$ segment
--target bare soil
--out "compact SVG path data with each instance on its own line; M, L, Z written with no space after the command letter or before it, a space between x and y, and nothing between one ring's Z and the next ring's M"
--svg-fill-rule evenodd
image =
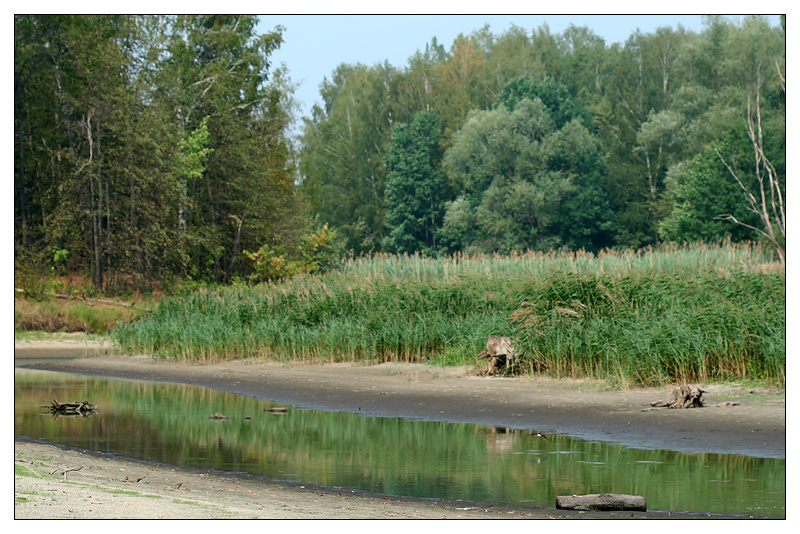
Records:
M728 384L704 384L706 408L652 410L649 403L667 398L672 387L611 390L596 381L534 377L506 378L479 376L475 368L444 368L418 364L385 364L370 366L350 364L286 364L264 361L240 361L197 364L156 361L147 356L107 356L103 346L33 341L15 343L15 359L26 359L28 367L105 376L196 384L309 408L358 412L366 415L407 417L528 429L630 445L697 452L712 452L786 458L785 391ZM457 501L451 502L399 498L282 482L263 478L149 464L91 452L66 449L44 444L15 440L15 518L116 517L141 518L414 518L656 518L689 516L664 512L580 512L532 507L513 507ZM68 357L44 362L38 359L58 355Z

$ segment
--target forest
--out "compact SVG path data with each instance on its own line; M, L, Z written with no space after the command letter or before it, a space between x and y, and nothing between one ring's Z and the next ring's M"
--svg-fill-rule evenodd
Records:
M349 258L388 253L432 257L639 250L674 243L759 242L777 263L785 263L786 72L785 15L777 28L761 17L706 16L702 32L665 27L609 45L589 28L571 26L561 33L515 27L496 35L486 28L445 43L422 43L405 65L340 64L319 87L319 101L306 118L297 115L290 65L276 66L271 57L284 41L284 28L259 35L256 16L19 15L14 18L14 228L15 272L84 276L91 291L109 293L166 288L179 283L218 284L273 282L301 273L324 272Z

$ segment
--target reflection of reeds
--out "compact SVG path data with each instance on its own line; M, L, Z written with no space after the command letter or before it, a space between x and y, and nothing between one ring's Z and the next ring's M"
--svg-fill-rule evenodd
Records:
M757 378L780 384L785 381L785 275L782 269L768 267L769 256L758 245L718 245L666 246L656 250L589 253L533 253L504 256L473 256L458 254L442 258L379 255L345 260L338 270L322 276L301 276L280 285L206 291L164 299L152 314L114 332L123 350L190 360L265 357L284 359L340 361L434 361L441 364L472 364L488 335L512 335L525 353L521 364L530 372L547 372L557 376L585 376L611 379L621 385L661 383L674 380L703 381L718 378Z
M589 442L551 433L546 440L525 429L485 427L471 424L408 420L394 417L375 418L341 412L294 409L279 417L268 412L277 405L252 397L187 385L91 378L48 386L26 375L19 375L15 384L15 407L33 407L30 416L18 412L15 433L40 437L48 441L94 450L110 446L115 454L175 465L246 472L278 479L291 472L297 481L398 495L553 506L555 495L610 492L645 495L652 509L686 510L783 515L783 509L763 508L765 497L773 507L785 500L785 460L731 455L690 453L630 448L597 441ZM34 413L41 398L52 397L58 391L69 398L91 398L104 407L100 416L86 421L62 421L58 426ZM218 412L232 418L217 424L208 416Z

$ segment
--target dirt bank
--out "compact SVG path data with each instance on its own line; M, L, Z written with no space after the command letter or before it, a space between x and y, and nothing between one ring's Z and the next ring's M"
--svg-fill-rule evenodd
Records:
M786 458L785 393L737 386L706 385L708 408L680 410L647 410L650 402L667 398L670 388L643 388L624 391L608 391L597 382L540 378L480 378L470 369L437 368L425 365L391 364L364 366L347 364L289 365L259 361L184 364L154 361L148 357L101 356L43 362L30 359L30 367L98 375L196 384L306 407L349 411L378 416L398 416L533 429L588 439L600 439L617 443L698 452L715 452ZM149 474L133 488L137 491L161 495L162 499L131 495L138 502L148 501L147 506L135 505L131 517L146 517L138 514L155 514L149 503L163 500L169 509L147 517L198 517L194 510L204 510L214 517L227 517L228 510L237 517L424 517L522 517L587 517L581 514L545 509L504 507L398 499L269 482L262 479L224 475L191 470L155 467L132 462L145 471L161 472L161 480ZM131 481L120 482L110 475L125 467L97 471L109 462L122 462L101 455L92 457L91 467L68 473L68 483L87 476L88 487L101 485L109 501L118 502L124 496L114 490L131 487ZM17 454L47 456L68 465L78 463L81 453L35 444L17 442ZM43 517L44 502L33 507L30 499L15 505L15 517ZM15 358L43 358L42 345L34 342L16 345ZM73 492L87 500L76 487L61 489L62 481L43 476L51 490ZM25 490L25 484L40 480L33 477L16 477L15 489ZM738 406L714 408L713 404L738 401ZM207 490L197 483L214 479ZM174 501L187 500L202 504L182 505ZM55 469L45 462L40 471ZM63 509L48 512L65 514ZM178 489L192 492L184 495Z

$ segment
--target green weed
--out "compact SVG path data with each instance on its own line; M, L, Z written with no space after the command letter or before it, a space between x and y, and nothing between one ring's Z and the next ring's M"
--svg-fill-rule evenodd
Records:
M25 466L15 463L14 468L14 474L17 476L26 476L30 477L41 478L40 475Z

